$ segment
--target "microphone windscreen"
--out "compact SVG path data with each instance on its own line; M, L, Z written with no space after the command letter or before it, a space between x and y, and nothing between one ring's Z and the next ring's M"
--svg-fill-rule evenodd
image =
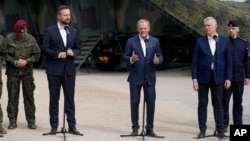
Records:
M69 27L66 25L64 28L66 32L66 34L67 34L71 33L69 31Z
M218 43L218 39L217 35L214 35L213 38L214 39L216 43Z

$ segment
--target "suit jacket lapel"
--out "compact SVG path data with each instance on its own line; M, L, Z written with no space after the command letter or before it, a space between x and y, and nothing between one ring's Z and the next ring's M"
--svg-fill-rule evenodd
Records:
M143 52L142 47L139 36L138 34L137 38L136 43L140 54L144 57L144 53Z
M208 37L206 36L204 36L204 42L207 42L203 45L205 45L205 50L209 55L213 56L209 45Z
M58 27L56 23L55 29L55 33L57 38L61 40L61 42L60 43L65 47L63 40Z

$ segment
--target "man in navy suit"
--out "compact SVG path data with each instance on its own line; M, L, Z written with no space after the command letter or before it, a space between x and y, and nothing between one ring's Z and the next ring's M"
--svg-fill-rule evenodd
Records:
M197 39L193 55L192 66L192 71L193 89L198 92L198 120L200 132L198 135L198 138L202 138L205 137L207 126L206 127L207 116L208 94L210 88L211 93L212 103L214 112L214 116L216 124L216 134L220 138L224 138L223 115L223 108L222 104L223 92L223 86L227 89L231 86L232 72L232 67L231 48L230 43L228 38L220 35L217 32L217 22L215 18L211 17L204 18L204 28L206 35Z
M75 96L75 84L76 70L74 62L74 58L78 56L80 52L80 43L79 39L78 32L74 27L68 25L70 21L70 17L71 15L69 7L65 6L60 6L57 11L57 20L58 20L57 24L48 27L45 31L42 48L43 53L46 55L46 70L49 88L50 95L49 112L50 116L51 134L56 134L58 126L58 111L59 107L60 90L61 86L63 87L65 100L64 106L67 117L68 127L69 125L68 132L75 134L80 134L76 128L75 109L74 94Z
M150 22L145 19L140 19L137 23L137 28L139 35L137 35L128 39L123 56L124 60L129 64L130 64L128 80L130 87L130 94L131 114L132 126L133 132L130 134L134 136L138 135L139 124L138 121L138 117L140 98L140 93L142 86L144 90L144 97L146 104L147 113L146 126L146 135L152 136L156 136L153 130L154 124L155 98L156 99L155 85L156 81L155 65L162 64L163 58L160 46L159 40L149 35L150 27Z

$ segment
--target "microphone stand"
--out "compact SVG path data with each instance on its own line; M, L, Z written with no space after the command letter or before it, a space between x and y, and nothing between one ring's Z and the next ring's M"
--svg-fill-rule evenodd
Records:
M137 135L133 135L129 134L127 135L120 135L120 137L129 137L142 136L143 141L145 141L145 136L159 138L164 138L164 136L160 136L156 135L152 136L153 135L147 135L145 132L145 105L146 101L147 89L146 71L146 67L148 52L148 44L149 40L147 39L143 40L145 41L146 53L146 55L144 59L145 59L145 64L144 71L145 79L143 83L144 98L142 99L144 99L143 102L143 116L142 127L142 131L141 133Z
M143 141L145 141L145 136L149 137L160 138L164 138L164 136L160 136L156 135L155 136L147 135L145 131L145 108L146 98L145 98L147 94L146 88L147 86L147 82L145 81L144 80L143 85L144 96L143 100L144 98L143 105L143 115L142 128L142 132L140 134L136 135L126 134L128 135L120 135L120 137L132 137L141 136Z
M82 133L76 134L75 134L68 132L67 131L65 127L66 111L65 112L66 106L66 102L67 88L67 84L66 86L67 80L67 59L68 61L67 57L67 53L68 47L66 43L66 58L64 60L65 63L64 66L65 64L64 69L64 79L63 83L64 99L64 104L63 119L63 128L62 126L61 131L57 132L56 131L56 135L58 133L62 133L64 138L64 141L66 141L66 133L69 133L70 134L83 136L83 134ZM66 39L68 44L68 38L70 31L69 33L68 26L65 26L66 34ZM54 135L52 134L51 133L51 132L47 133L42 134L44 135Z

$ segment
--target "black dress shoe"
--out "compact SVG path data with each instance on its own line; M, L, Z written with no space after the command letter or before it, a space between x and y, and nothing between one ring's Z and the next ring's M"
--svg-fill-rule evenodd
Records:
M225 136L224 131L221 131L220 133L219 131L217 137L220 138L224 138Z
M137 136L138 134L138 129L133 129L133 130L130 135L133 136Z
M204 138L206 133L205 130L201 130L198 135L197 138Z
M50 132L48 133L54 135L57 133L57 128L52 128Z
M75 135L81 135L81 133L75 128L70 128L69 127L68 132Z
M215 130L213 136L218 136L218 132L216 131Z
M146 130L146 136L152 136L153 137L158 135L152 130Z
M17 128L17 126L16 122L10 122L9 127L8 125L8 129L13 129Z
M37 127L35 123L28 123L28 128L31 129L36 129Z
M224 128L224 133L227 133L228 131L228 129L226 128Z

